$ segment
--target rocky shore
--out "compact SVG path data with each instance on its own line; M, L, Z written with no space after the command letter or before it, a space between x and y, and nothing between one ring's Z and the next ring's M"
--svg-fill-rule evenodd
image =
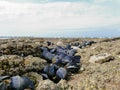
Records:
M8 75L12 76L19 75L27 76L33 80L36 88L36 90L120 90L120 38L90 38L70 39L59 39L30 38L18 38L14 39L0 39L0 75ZM71 44L73 48L75 48L77 51L76 55L80 55L81 57L80 64L81 62L81 67L78 73L72 74L69 79L70 80L62 80L58 83L55 83L49 79L43 80L42 76L39 74L40 70L46 66L48 64L46 60L41 57L41 52L40 47L45 46L43 47L53 48L58 44L64 47L68 44ZM81 44L86 41L93 41L97 43L80 48L82 47L76 47L78 46L74 45L80 43ZM54 44L49 45L48 46L48 41L52 42Z

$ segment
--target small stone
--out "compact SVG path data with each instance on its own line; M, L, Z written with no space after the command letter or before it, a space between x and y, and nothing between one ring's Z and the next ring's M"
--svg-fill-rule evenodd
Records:
M76 46L72 46L73 49L77 50L77 52L82 50L80 48Z
M118 58L120 58L120 55L118 55Z
M64 45L62 41L59 41L55 44L58 46L64 46Z
M81 71L85 71L85 68L81 67L80 70Z
M105 53L100 53L102 54L95 55L90 57L90 58L89 62L94 63L103 63L114 59L114 58L111 54Z

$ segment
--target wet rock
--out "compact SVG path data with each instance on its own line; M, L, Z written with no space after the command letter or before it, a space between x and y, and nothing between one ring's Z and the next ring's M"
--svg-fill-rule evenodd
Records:
M114 58L111 54L105 53L100 53L102 54L95 55L90 57L90 58L89 62L94 63L103 63L114 59Z
M56 84L55 85L52 81L48 80L43 80L45 81L41 81L36 89L37 90L59 90Z

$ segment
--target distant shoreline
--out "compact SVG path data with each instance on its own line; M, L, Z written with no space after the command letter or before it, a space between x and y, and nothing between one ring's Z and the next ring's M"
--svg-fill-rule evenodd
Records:
M67 39L72 39L76 38L74 39L85 38L91 38L92 39L97 38L95 39L100 38L111 38L109 39L114 38L115 39L116 38L120 38L120 37L37 37L23 36L18 36L20 37L16 36L3 36L5 37L0 37L0 39L20 39L18 38L25 39L29 39L27 38L32 39L43 39L41 38L46 39L53 39L51 38L56 39L62 38L60 39L64 38L62 39L66 38L65 39L69 38Z

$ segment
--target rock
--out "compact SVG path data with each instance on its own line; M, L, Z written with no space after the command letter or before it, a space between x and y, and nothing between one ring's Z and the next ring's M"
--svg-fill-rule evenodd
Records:
M4 74L11 75L15 75L23 72L20 71L23 70L24 70L24 65L23 58L16 55L4 55L0 57L0 69L6 71L2 74L6 75Z
M48 80L43 80L45 81L41 81L36 89L37 90L59 90L56 84L55 85L52 81Z
M0 76L2 76L5 72L5 70L0 70Z
M73 90L69 88L71 88L67 83L67 81L62 79L58 84L56 84L49 80L44 80L40 81L36 89L37 90Z
M118 58L120 58L120 55L118 55Z
M106 90L120 90L120 82L118 83L112 83L106 84Z
M83 71L85 71L85 69L86 68L82 67L80 69L81 73Z
M47 62L43 59L42 59L38 57L28 56L23 59L25 59L24 62L25 66L28 71L31 70L38 71L42 69L46 64Z
M59 41L55 44L58 46L64 46L64 45L62 41Z
M10 55L17 55L22 56L20 55L26 56L31 55L36 56L40 56L41 52L38 47L38 46L26 44L21 43L23 44L12 43L10 44L4 44L0 45L0 50L1 54Z
M46 64L46 61L38 57L29 56L25 58L21 57L17 55L4 55L0 57L0 70L2 70L5 72L0 73L0 75L19 75L17 74L22 75L22 74L27 72L30 71L34 71L32 70L37 71L38 71L43 68Z
M95 55L90 57L90 58L89 62L94 63L103 63L114 59L114 58L111 54L105 53L100 53L102 54Z
M68 85L66 80L61 79L61 81L56 85L58 86L60 90L68 90L69 86L70 85Z

